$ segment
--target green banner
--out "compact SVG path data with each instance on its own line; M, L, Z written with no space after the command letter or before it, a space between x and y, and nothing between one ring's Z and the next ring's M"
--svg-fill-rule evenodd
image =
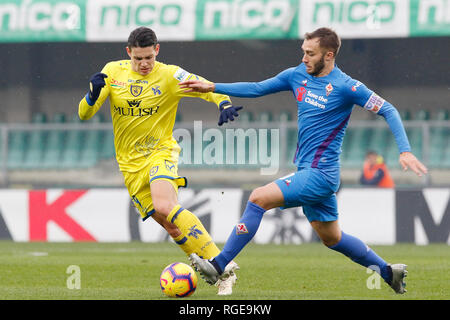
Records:
M410 36L445 36L450 35L450 0L436 0L432 1L428 0L410 0Z
M263 39L275 39L298 38L298 24L299 0L197 0L195 31L195 39L200 40L244 39L248 38Z
M124 41L132 29L143 24L155 29L161 41L227 40L232 39L297 39L302 37L304 32L323 26L333 27L343 38L350 38L436 36L450 36L450 0L0 0L0 42L61 42L65 41L96 42Z
M85 41L85 34L86 0L2 0L0 3L0 42L10 42L65 41Z

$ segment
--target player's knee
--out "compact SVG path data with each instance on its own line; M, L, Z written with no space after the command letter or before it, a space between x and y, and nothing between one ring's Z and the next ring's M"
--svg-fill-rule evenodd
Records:
M258 187L252 191L249 197L249 201L263 208L268 210L270 206L270 205L265 195L264 188L262 187Z
M336 234L336 236L332 235L326 235L328 236L324 236L320 237L322 242L325 246L330 247L335 245L339 243L340 239Z
M153 200L153 202L154 210L162 215L166 217L169 216L169 215L172 210L176 205L176 203L174 203L171 201L163 199L159 199L161 200Z

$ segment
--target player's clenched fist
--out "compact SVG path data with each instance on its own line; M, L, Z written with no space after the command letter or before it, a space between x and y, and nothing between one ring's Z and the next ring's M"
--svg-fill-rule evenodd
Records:
M93 75L92 75L89 81L90 81L89 100L87 101L90 106L94 105L98 98L100 94L101 90L106 84L104 78L109 77L105 74L100 72Z
M220 113L218 125L222 126L223 123L227 123L229 119L229 121L234 121L234 117L238 117L238 111L242 109L244 107L242 106L234 106L230 104L225 104L227 105L221 105L219 109Z

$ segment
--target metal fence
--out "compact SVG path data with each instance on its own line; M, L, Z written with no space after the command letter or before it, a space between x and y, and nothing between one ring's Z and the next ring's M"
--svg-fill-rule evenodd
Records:
M250 122L240 120L219 128L215 122L196 121L192 122L177 122L174 128L174 136L182 148L180 156L180 167L198 170L222 169L226 170L243 169L253 170L259 169L261 174L272 174L293 168L292 160L296 148L297 136L297 121L266 121ZM63 176L67 170L86 170L100 165L103 159L114 159L114 149L112 127L112 123L64 123L14 124L0 124L1 144L1 184L7 187L11 181L10 176L12 172L30 172L56 170ZM366 152L373 149L384 157L388 165L398 167L398 150L393 137L385 121L350 121L344 140L341 157L341 164L344 169L360 169ZM427 166L450 173L450 121L428 120L430 121L404 121L413 151ZM430 185L430 181L426 179L425 184ZM21 182L27 182L25 177Z

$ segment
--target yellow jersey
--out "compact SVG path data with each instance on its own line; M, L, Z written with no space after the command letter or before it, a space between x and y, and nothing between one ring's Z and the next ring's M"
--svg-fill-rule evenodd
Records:
M99 97L95 104L91 107L84 97L79 104L79 116L83 121L91 118L99 109L109 96L110 102L110 109L112 118L116 156L121 172L136 172L147 165L153 152L162 148L179 147L172 135L179 100L184 97L197 97L216 104L217 106L226 101L231 102L229 96L211 93L184 92L185 89L180 89L178 82L190 79L205 79L190 73L175 65L169 65L156 61L153 70L148 74L143 76L132 70L130 60L108 62L101 72L108 76L105 80L106 85L102 89Z

